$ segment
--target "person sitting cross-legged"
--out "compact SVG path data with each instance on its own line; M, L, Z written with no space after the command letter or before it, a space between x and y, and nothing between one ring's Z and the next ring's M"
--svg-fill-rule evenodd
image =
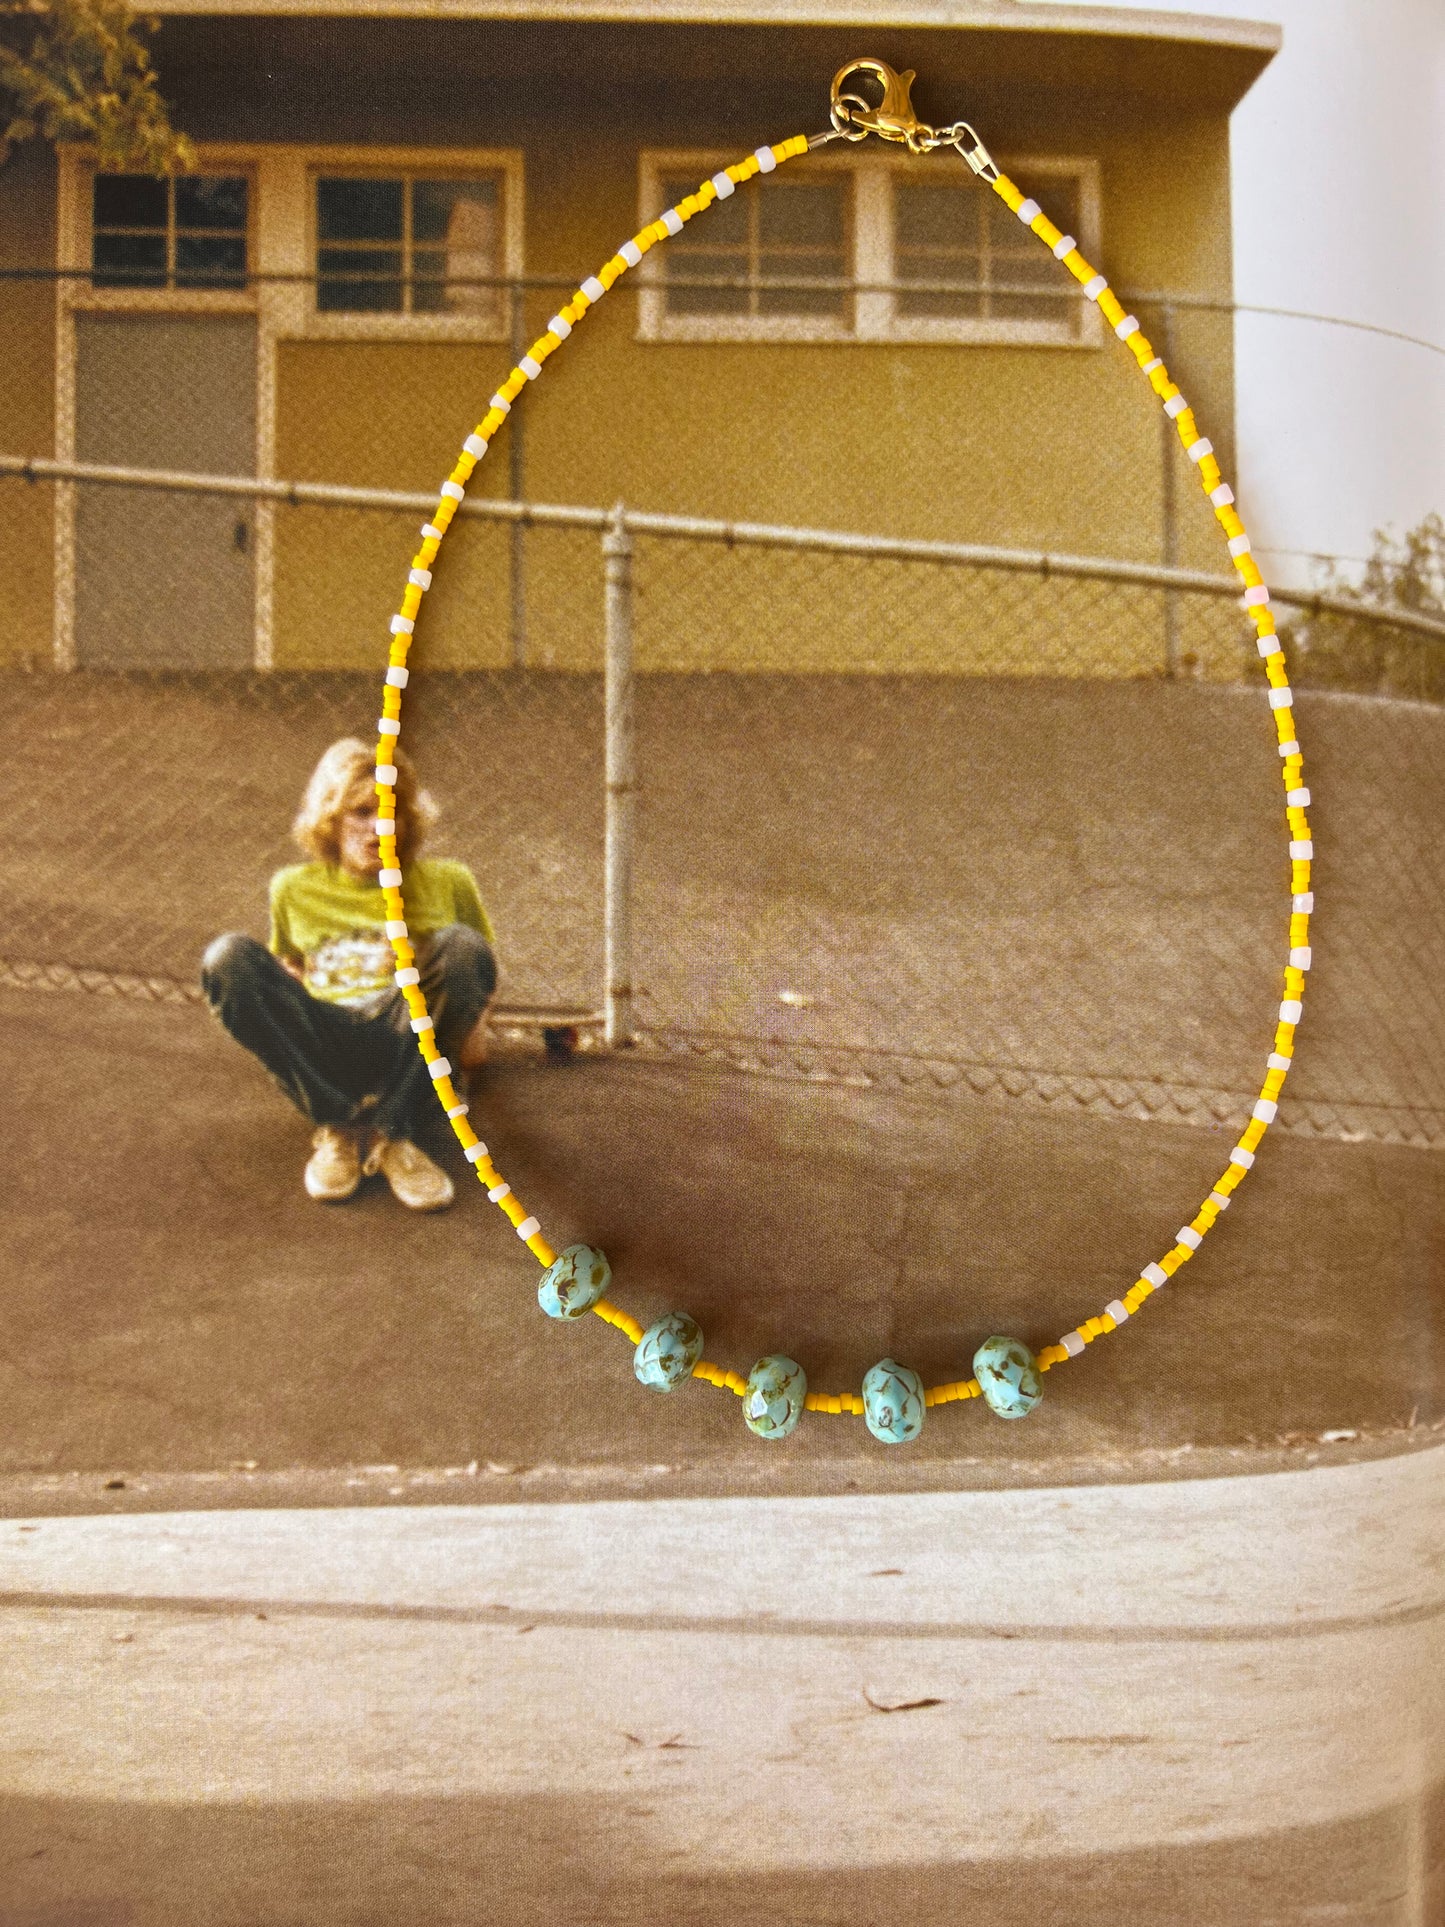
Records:
M358 739L342 739L324 752L307 786L292 832L309 861L280 870L270 881L270 946L242 933L220 936L204 952L200 981L210 1008L230 1035L260 1059L294 1105L317 1126L303 1181L311 1198L335 1203L354 1195L363 1177L380 1171L401 1203L417 1210L438 1210L453 1201L453 1181L415 1142L434 1101L428 1068L417 1048L406 1001L394 981L394 955L385 930L372 749ZM416 853L436 813L404 753L397 751L396 832L408 927L440 1050L463 1070L485 1057L484 1014L497 982L493 932L471 871L459 861L420 859Z

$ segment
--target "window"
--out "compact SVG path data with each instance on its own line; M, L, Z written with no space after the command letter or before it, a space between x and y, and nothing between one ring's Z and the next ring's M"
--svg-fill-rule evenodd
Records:
M738 194L708 210L705 220L688 227L668 245L666 316L760 319L783 317L820 321L834 329L850 325L851 295L843 285L849 278L851 211L846 177L795 179L786 175L761 195ZM697 174L661 174L661 201L670 207L696 189Z
M842 156L791 164L793 171L715 205L646 259L640 332L651 339L804 339L1091 344L1102 338L1095 312L1068 277L989 190L964 169L881 156ZM1052 159L1007 163L1008 170L1086 250L1097 246L1097 184L1093 162ZM643 157L643 218L682 199L719 164L713 156Z
M491 173L467 178L425 175L323 175L316 178L316 306L319 313L363 315L458 316L497 329L502 325L504 290L495 284L505 273L503 176Z
M158 179L147 175L98 173L92 183L91 261L93 286L102 287L165 289L238 289L245 285L248 268L249 183L243 174L187 175Z

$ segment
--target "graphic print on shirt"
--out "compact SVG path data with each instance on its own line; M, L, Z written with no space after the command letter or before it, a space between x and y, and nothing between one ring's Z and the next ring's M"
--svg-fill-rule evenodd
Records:
M305 985L313 994L330 1001L348 1005L360 1004L391 986L394 963L391 947L381 925L370 925L325 938L305 960Z

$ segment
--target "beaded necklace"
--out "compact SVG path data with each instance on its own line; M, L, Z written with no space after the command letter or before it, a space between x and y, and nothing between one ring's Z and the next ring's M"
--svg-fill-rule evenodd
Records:
M928 1408L980 1397L1002 1418L1024 1417L1042 1398L1042 1375L1124 1324L1193 1256L1253 1163L1289 1071L1311 953L1308 941L1312 844L1305 809L1309 802L1286 671L1269 597L1212 447L1151 343L1077 245L999 170L973 128L963 121L938 130L917 121L909 97L913 73L898 74L879 60L862 58L841 69L832 83L830 130L764 147L716 174L633 236L574 292L501 384L442 487L395 615L376 758L377 821L386 925L416 1041L457 1139L483 1187L544 1270L537 1295L544 1313L568 1322L590 1312L628 1337L639 1382L662 1393L697 1378L741 1397L745 1422L757 1436L778 1439L791 1433L804 1411L862 1416L875 1439L896 1444L918 1436ZM581 1243L556 1254L470 1124L447 1058L440 1053L409 939L396 841L395 752L412 635L438 551L470 477L519 396L605 293L649 251L751 180L833 140L860 141L871 133L903 144L916 155L951 146L1075 280L1134 359L1175 428L1220 524L1257 634L1282 761L1291 873L1289 948L1275 1035L1260 1096L1220 1178L1170 1247L1101 1311L1035 1354L1020 1340L997 1335L984 1341L973 1358L973 1376L925 1388L919 1374L889 1357L867 1371L860 1392L811 1392L801 1365L780 1354L760 1359L747 1378L702 1359L703 1334L687 1313L671 1311L647 1330L606 1296L612 1270L603 1252ZM844 87L856 75L869 75L884 91L877 105Z

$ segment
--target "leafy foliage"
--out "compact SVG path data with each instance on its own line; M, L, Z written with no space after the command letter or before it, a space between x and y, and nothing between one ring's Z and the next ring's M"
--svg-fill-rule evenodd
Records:
M83 141L93 144L102 167L161 174L189 169L196 164L190 142L172 127L141 32L155 30L157 22L138 19L126 0L0 0L0 163L18 142L37 136L52 141Z
M1297 618L1282 633L1291 679L1309 685L1445 702L1445 643L1380 621L1322 612ZM1377 529L1372 553L1359 580L1344 579L1332 564L1317 585L1322 592L1380 611L1399 609L1445 621L1445 518L1433 512L1401 537Z

